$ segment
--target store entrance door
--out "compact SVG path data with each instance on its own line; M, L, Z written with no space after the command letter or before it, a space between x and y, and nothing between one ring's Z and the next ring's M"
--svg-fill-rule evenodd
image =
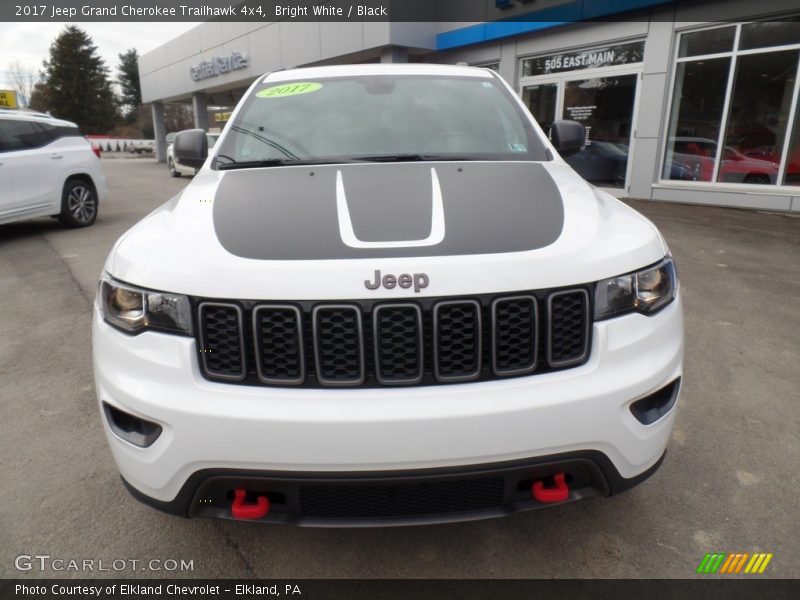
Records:
M535 78L523 82L521 91L524 102L546 132L554 119L571 119L582 123L586 128L586 147L580 152L565 159L585 180L602 187L625 188L628 180L630 150L632 139L632 127L636 112L639 71L612 69L605 69L592 72L566 73L559 77Z
M586 127L587 145L581 152L566 158L567 162L588 181L598 186L624 188L627 181L628 161L638 76L633 74L585 78L564 81L563 118L579 121Z
M559 96L559 81L543 81L536 84L527 86L523 88L523 101L542 128L547 132L555 119L556 115L559 110L558 104Z

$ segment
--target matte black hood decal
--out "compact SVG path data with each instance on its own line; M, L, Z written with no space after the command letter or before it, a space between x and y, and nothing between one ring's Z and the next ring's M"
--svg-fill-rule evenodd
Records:
M299 260L487 254L532 250L553 244L563 229L564 212L561 197L553 180L541 165L532 163L468 162L460 163L413 163L334 165L229 171L221 180L213 205L214 226L220 243L228 252L246 259Z

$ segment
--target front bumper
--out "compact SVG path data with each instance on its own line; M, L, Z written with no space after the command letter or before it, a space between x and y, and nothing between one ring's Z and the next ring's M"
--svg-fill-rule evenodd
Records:
M207 469L193 473L173 500L164 503L143 494L123 478L123 482L133 496L142 502L162 511L179 516L237 519L232 512L235 489L245 490L250 503L259 496L268 497L269 511L257 521L315 527L362 527L427 524L492 518L545 507L551 504L537 499L532 492L533 482L540 481L552 484L555 473L566 473L569 489L565 502L620 493L642 482L655 472L663 461L664 454L647 470L630 479L622 478L608 458L598 451L568 453L522 461L454 468L368 473L296 473L213 469Z
M200 375L194 339L148 332L132 338L106 325L96 310L93 325L94 363L98 400L161 425L162 433L150 447L139 448L118 437L104 420L106 434L119 470L135 495L171 512L202 516L226 516L197 504L204 494L219 497L220 491L209 488L209 477L221 477L226 487L236 480L283 481L285 498L297 481L305 482L389 479L445 478L500 469L505 482L518 465L528 469L526 476L551 473L563 460L585 460L592 464L584 492L575 492L569 499L612 493L652 472L662 458L674 421L675 408L647 426L635 418L629 406L681 377L684 332L679 298L652 318L633 314L593 324L591 357L587 363L574 369L510 379L429 387L350 389L292 389L238 386L207 381ZM501 508L480 512L486 516L509 513L517 500L506 496ZM302 522L288 510L284 522ZM321 524L318 518L300 524Z

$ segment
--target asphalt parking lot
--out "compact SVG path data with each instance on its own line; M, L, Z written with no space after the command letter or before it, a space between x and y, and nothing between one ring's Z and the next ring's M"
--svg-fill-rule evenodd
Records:
M103 160L111 192L93 228L67 231L50 218L0 227L0 466L0 576L159 576L296 578L473 577L691 577L706 552L774 552L766 577L800 577L800 485L800 218L747 211L638 202L631 203L655 221L669 242L678 265L685 302L687 343L684 388L672 440L663 467L648 481L625 494L487 521L423 527L380 529L304 529L229 521L185 520L162 514L133 500L123 488L105 441L93 392L89 314L98 276L113 241L136 221L181 189L189 179L173 179L151 159ZM20 554L44 554L69 560L161 559L193 560L190 572L130 571L100 573L16 571L13 560Z

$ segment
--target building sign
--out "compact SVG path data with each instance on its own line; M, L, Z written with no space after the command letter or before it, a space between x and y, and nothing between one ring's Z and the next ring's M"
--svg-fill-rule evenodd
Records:
M239 52L234 52L227 56L212 57L209 61L204 61L197 65L190 68L190 73L193 80L198 81L212 77L215 77L232 71L246 68L248 65L247 57Z
M570 52L547 56L522 60L522 76L526 77L571 71L641 62L643 60L644 42L636 42L598 48L584 51Z
M0 108L11 109L17 109L18 107L16 92L12 90L4 90L0 89Z

